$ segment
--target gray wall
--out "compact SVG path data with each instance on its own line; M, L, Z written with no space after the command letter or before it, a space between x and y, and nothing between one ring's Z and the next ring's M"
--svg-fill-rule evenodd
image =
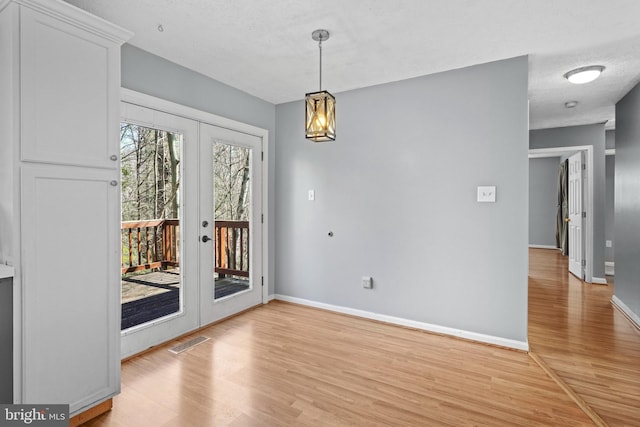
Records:
M615 189L615 155L607 155L605 158L605 228L605 242L608 240L612 241L612 247L607 248L605 244L605 261L614 262L614 250L613 245L615 245L614 237L614 233ZM615 130L607 130L605 133L605 149L615 149Z
M526 56L337 94L337 141L315 144L303 139L303 101L278 105L276 109L277 148L276 155L276 293L320 302L526 342L527 336L528 151L527 60ZM479 185L497 185L497 203L476 203L476 193ZM373 276L374 289L362 289L361 276ZM309 189L315 189L316 201L306 200Z
M269 130L269 193L272 200L274 195L275 143L275 106L265 101L147 52L127 44L122 47L122 86L143 93L265 129ZM274 239L269 240L269 291L273 294L274 272ZM269 218L273 219L275 213L273 201L269 207ZM274 221L270 220L269 235L274 236Z
M535 130L530 131L530 149L592 145L593 149L594 173L594 204L593 257L592 261L593 269L593 277L604 278L604 255L605 243L604 235L605 213L605 135L604 124L589 125Z
M605 133L605 149L615 149L615 130L606 130Z
M7 278L5 279L0 279L0 404L6 404L13 403L13 306L12 279Z
M640 85L638 85L616 104L616 129L615 200L615 253L616 273L614 293L635 315L640 316L640 165L640 100Z
M558 174L560 162L560 157L551 157L547 158L533 158L529 160L529 244L556 247L556 218L558 206Z
M615 213L615 155L607 155L605 158L605 219L604 234L605 242L609 239L612 243L612 247L605 247L605 261L614 262L614 250L613 246L615 245L614 237ZM606 147L607 149L615 147L615 131L606 131Z

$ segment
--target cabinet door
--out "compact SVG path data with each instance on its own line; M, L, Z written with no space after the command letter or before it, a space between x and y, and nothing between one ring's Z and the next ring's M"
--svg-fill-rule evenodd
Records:
M66 168L43 165L27 165L22 167L21 178L23 310L22 314L23 366L22 403L69 403L72 414L119 392L120 383L119 332L120 305L119 268L119 184L113 180L114 172L100 169Z
M20 52L21 81L20 86L21 110L21 159L25 161L117 169L117 158L119 151L117 144L118 106L120 78L120 46L88 31L22 6L20 18L21 45Z

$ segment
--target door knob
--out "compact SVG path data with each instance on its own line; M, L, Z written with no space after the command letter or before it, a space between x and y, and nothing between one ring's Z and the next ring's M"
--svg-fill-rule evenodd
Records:
M201 241L205 243L211 240L212 240L212 239L205 235L203 237L202 235Z
M571 219L567 217L566 219L565 217L565 222L567 222L567 223L571 221Z

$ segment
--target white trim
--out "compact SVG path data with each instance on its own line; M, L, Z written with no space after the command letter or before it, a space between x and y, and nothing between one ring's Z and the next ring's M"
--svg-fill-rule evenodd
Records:
M593 145L585 145L583 146L551 147L550 148L534 149L529 149L529 158L557 157L580 151L584 151L586 155L587 189L586 195L583 207L587 214L586 221L585 254L586 265L585 268L585 276L584 281L588 283L593 283L593 257L594 235L594 170Z
M268 131L264 129L231 119L220 116L170 101L125 88L121 88L121 100L128 103L168 113L188 119L193 120L223 128L248 134L263 138L266 142L268 135ZM148 124L153 126L153 123ZM265 151L265 158L267 153Z
M525 351L529 351L529 346L527 341L519 341L462 330L392 316L346 307L333 305L279 294L274 294L273 299L284 301L354 316L383 322L422 330L466 339L507 348Z
M268 251L269 207L268 183L269 135L268 130L206 112L183 105L125 88L121 88L121 101L124 102L159 111L223 128L256 136L262 138L262 147L264 154L264 158L262 166L262 212L264 216L264 221L262 225L262 274L264 278L264 284L262 292L262 303L266 304L269 300L269 255ZM153 127L154 123L148 123L149 127ZM126 116L121 119L127 121Z
M8 0L4 1L0 1L0 11L6 7L11 2L16 3L52 17L60 21L65 22L106 39L121 45L133 37L134 33L117 25L66 2L46 0Z
M633 323L636 328L640 329L640 317L636 314L614 294L611 301L619 310L623 312L628 319Z
M605 262L605 275L609 275L614 276L615 274L615 262Z
M268 296L267 301L270 302L276 299L276 295L275 294L271 294L269 295Z
M592 282L590 283L597 284L606 285L608 284L606 280L606 278L592 277Z
M529 248L546 249L561 250L558 247L550 245L543 245L529 244Z
M615 156L616 152L615 148L613 149L605 149L605 156L609 156L611 155Z
M0 266L0 279L9 278L13 278L15 272L14 267L2 264Z

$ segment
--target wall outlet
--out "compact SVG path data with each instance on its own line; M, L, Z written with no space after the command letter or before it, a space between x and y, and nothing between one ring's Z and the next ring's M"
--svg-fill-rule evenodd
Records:
M477 202L483 202L496 203L496 186L477 186Z
M607 248L611 248L612 246L612 240L607 240L605 241L605 245Z
M308 200L310 201L314 201L315 199L315 191L313 190L308 190Z
M362 278L362 284L363 288L367 289L371 289L373 286L373 281L372 277L364 276Z

